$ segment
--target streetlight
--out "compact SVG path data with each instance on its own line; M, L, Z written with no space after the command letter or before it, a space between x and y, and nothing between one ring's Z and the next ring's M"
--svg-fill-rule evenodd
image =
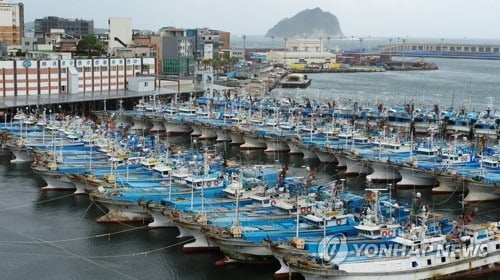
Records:
M440 56L443 56L443 44L444 38L441 38L441 42L440 51L441 52Z
M246 60L246 35L244 35L242 36L243 40L243 47L244 57Z

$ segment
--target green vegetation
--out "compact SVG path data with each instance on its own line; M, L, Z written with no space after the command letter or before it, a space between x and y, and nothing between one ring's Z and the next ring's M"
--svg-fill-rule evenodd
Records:
M223 56L217 56L212 59L203 60L202 63L204 67L211 67L215 70L214 71L216 74L225 73L229 72L235 69L236 65L239 61L239 58L235 57L231 57L227 55Z
M95 35L89 35L78 42L76 54L79 55L88 55L89 57L96 56L100 56L104 54L103 43L103 42L98 39Z

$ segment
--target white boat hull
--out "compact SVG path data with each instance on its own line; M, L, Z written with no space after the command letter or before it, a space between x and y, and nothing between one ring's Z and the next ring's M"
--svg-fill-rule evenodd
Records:
M153 126L150 129L151 132L164 132L165 130L165 128L163 124L163 121L154 119L150 120Z
M467 126L449 125L446 126L446 131L449 133L454 133L469 134L470 128Z
M371 181L373 183L394 183L401 180L401 176L398 171L393 165L386 162L376 161L369 161L371 169L374 171L366 177L367 181Z
M231 141L231 145L240 145L245 143L244 139L243 138L240 134L234 133L230 133Z
M342 173L346 176L353 176L369 174L373 172L369 165L366 161L362 161L361 158L357 158L346 155L341 155L340 158L342 158L345 165L346 165L346 169L344 173Z
M476 182L468 181L466 185L467 185L468 193L466 197L464 198L464 202L469 203L479 202L494 201L500 200L500 188L493 183L488 183Z
M47 184L47 185L41 188L42 191L60 191L75 190L75 186L65 175L60 173L58 174L47 174L49 173L44 174L37 172L44 180Z
M242 136L245 142L244 144L240 146L240 149L252 150L253 149L266 149L267 145L266 144L263 140L255 138L255 137L248 135L244 135Z
M193 125L192 127L192 131L190 135L193 137L197 137L201 136L202 132L201 134L201 130L199 126Z
M165 215L162 208L148 208L149 213L153 219L153 221L148 224L149 229L150 228L156 228L171 227L175 227L176 225L169 215Z
M300 154L304 154L303 153L298 145L294 143L287 143L290 149L291 150L287 153L290 154L298 154L296 155Z
M116 223L139 222L143 222L151 220L151 216L142 206L128 202L115 200L105 199L106 200L100 199L94 201L108 209L107 213L97 219L97 223Z
M188 125L169 120L165 120L163 123L165 127L166 131L168 135L178 135L189 134L192 130L190 126Z
M199 137L200 140L204 140L213 139L217 138L217 134L215 129L208 127L201 127L201 134Z
M15 163L30 162L34 160L32 156L30 151L25 148L9 147L10 151L14 154L15 158L10 161L11 163Z
M231 137L230 133L222 129L217 129L216 132L216 137L217 135L216 141L219 142L229 142L231 141Z
M130 129L134 131L139 131L148 130L149 126L148 127L147 121L144 117L140 116L134 116L133 118L132 116L133 125Z
M459 181L453 178L452 176L438 175L437 178L438 183L439 181L439 186L432 188L432 193L438 194L441 193L448 193L463 192L462 184L463 186L463 181Z
M346 169L347 167L347 163L346 165L345 159L343 155L336 154L335 157L337 161L337 165L336 168L339 169Z
M76 180L71 180L71 181L76 189L74 193L75 194L86 194L96 189L95 187L86 183L86 181Z
M254 263L265 262L272 258L272 251L266 246L262 244L255 244L250 242L249 243L227 240L214 239L215 243L217 244L228 260L232 262L249 263Z
M211 239L201 232L201 225L195 224L177 223L179 230L182 234L182 237L190 236L193 237L194 241L183 245L182 251L185 253L190 253L194 252L205 251L218 250L218 245L211 240Z
M436 179L435 175L429 172L423 171L416 168L402 166L398 166L398 171L402 178L396 185L396 187L401 189L406 188L418 188L433 187L436 183Z
M334 154L328 152L320 151L316 151L316 154L320 161L320 162L325 163L329 163L336 162L336 158Z
M298 271L308 280L342 279L343 280L363 280L367 279L371 280L380 279L398 280L407 279L434 279L446 276L456 276L452 279L461 279L457 276L461 274L470 272L476 269L492 267L500 261L500 253L496 246L499 242L492 242L494 244L487 244L486 256L476 256L461 257L457 260L453 254L443 259L439 256L430 256L401 258L397 257L384 261L368 261L352 263L342 263L338 265L338 269L331 268L326 271L312 268L292 266L292 269ZM416 262L417 266L411 269L407 267ZM435 265L428 266L426 262L430 262Z
M265 152L286 152L290 150L289 146L284 142L279 140L268 139L267 138L265 142L267 147L264 151Z
M409 122L388 122L389 127L393 128L397 131L408 132L410 131L411 123Z
M133 123L127 115L120 114L115 121L115 125L118 129L118 127L124 127L122 128L129 127L133 126Z
M302 152L304 156L303 158L306 159L316 159L318 158L317 154L313 151L309 149L306 147L300 149Z
M479 137L486 136L489 138L497 139L497 133L496 129L486 129L474 128L473 131L475 137Z

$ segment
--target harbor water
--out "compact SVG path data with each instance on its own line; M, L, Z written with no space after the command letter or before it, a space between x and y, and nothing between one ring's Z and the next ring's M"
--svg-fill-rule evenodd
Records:
M243 265L233 264L217 267L214 263L223 257L222 253L214 252L184 254L181 249L184 242L188 242L189 238L177 239L178 232L175 228L157 229L147 229L143 224L98 224L95 219L102 214L102 210L91 203L87 196L75 196L70 192L40 192L43 180L31 171L29 164L14 164L9 162L13 155L7 150L0 150L0 261L1 279L120 279L272 279L273 272L278 268L278 264L262 265ZM431 59L441 67L439 71L338 74L312 74L313 82L311 87L302 91L293 91L276 90L277 94L292 94L300 96L315 96L327 100L343 98L370 102L401 103L412 100L417 104L437 104L448 106L458 107L466 102L469 109L485 109L487 97L495 97L493 108L498 108L500 82L500 61L456 60ZM240 151L237 147L206 142L196 145L216 145L218 151L226 153L233 160L251 164L274 163L278 168L286 163L295 174L307 175L306 166L318 171L319 178L323 181L340 178L340 172L332 165L321 164L316 161L304 161L301 156L292 156L254 151ZM430 190L420 191L427 202L436 212L456 216L462 213L461 196L457 194L431 195ZM479 211L475 218L479 221L499 220L500 212L496 203L470 205L465 207L477 207ZM364 176L347 178L346 185L350 191L361 193L367 184ZM398 191L392 193L396 198L412 200L415 190ZM189 137L180 137L171 140L185 147L193 146ZM485 279L498 279L500 275L488 275Z

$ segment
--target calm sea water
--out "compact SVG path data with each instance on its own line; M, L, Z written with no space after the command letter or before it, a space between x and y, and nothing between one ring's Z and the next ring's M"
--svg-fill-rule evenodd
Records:
M40 192L43 181L31 171L28 164L10 164L11 153L6 150L0 150L0 263L1 279L27 279L35 277L42 279L254 279L272 279L272 273L277 269L276 265L261 266L229 265L216 268L215 261L223 257L220 253L183 254L179 243L186 240L177 238L177 229L144 229L142 225L106 224L96 224L95 219L102 214L100 209L92 205L87 196L72 196L70 192ZM424 72L403 72L352 74L323 74L313 75L313 84L308 90L298 92L294 91L287 93L308 96L315 94L324 98L360 98L398 103L411 98L418 102L438 103L444 105L450 104L452 94L455 93L455 106L462 104L463 100L470 99L470 106L484 107L486 96L500 96L497 92L500 70L500 62L494 61L460 60L448 60L434 59L440 67L440 71ZM317 162L304 162L301 157L255 152L239 152L238 148L227 146L226 150L231 157L252 164L288 162L295 174L306 174L304 166L316 167L323 180L338 178L338 174L333 165L324 165ZM460 196L431 196L430 191L424 191L423 195L436 211L451 215L461 214ZM473 205L479 208L478 220L498 220L500 212L496 204ZM347 185L350 190L361 193L365 185L364 176L347 179ZM394 196L404 199L411 199L414 191L395 191ZM178 138L179 143L189 144L189 138ZM497 279L500 275L491 275L489 279ZM225 147L219 145L218 150L224 151Z
M434 103L446 108L451 107L458 108L463 105L469 110L485 110L491 100L493 109L499 109L500 99L500 61L428 58L424 61L437 63L439 70L433 71L397 71L366 73L333 73L311 74L312 83L310 87L304 90L276 89L272 91L277 95L305 96L316 100L357 101L363 104L372 105L381 103L385 105L394 104L401 104L413 102L417 105L422 104L430 109ZM394 60L411 61L417 61L421 58L407 57L395 57Z

